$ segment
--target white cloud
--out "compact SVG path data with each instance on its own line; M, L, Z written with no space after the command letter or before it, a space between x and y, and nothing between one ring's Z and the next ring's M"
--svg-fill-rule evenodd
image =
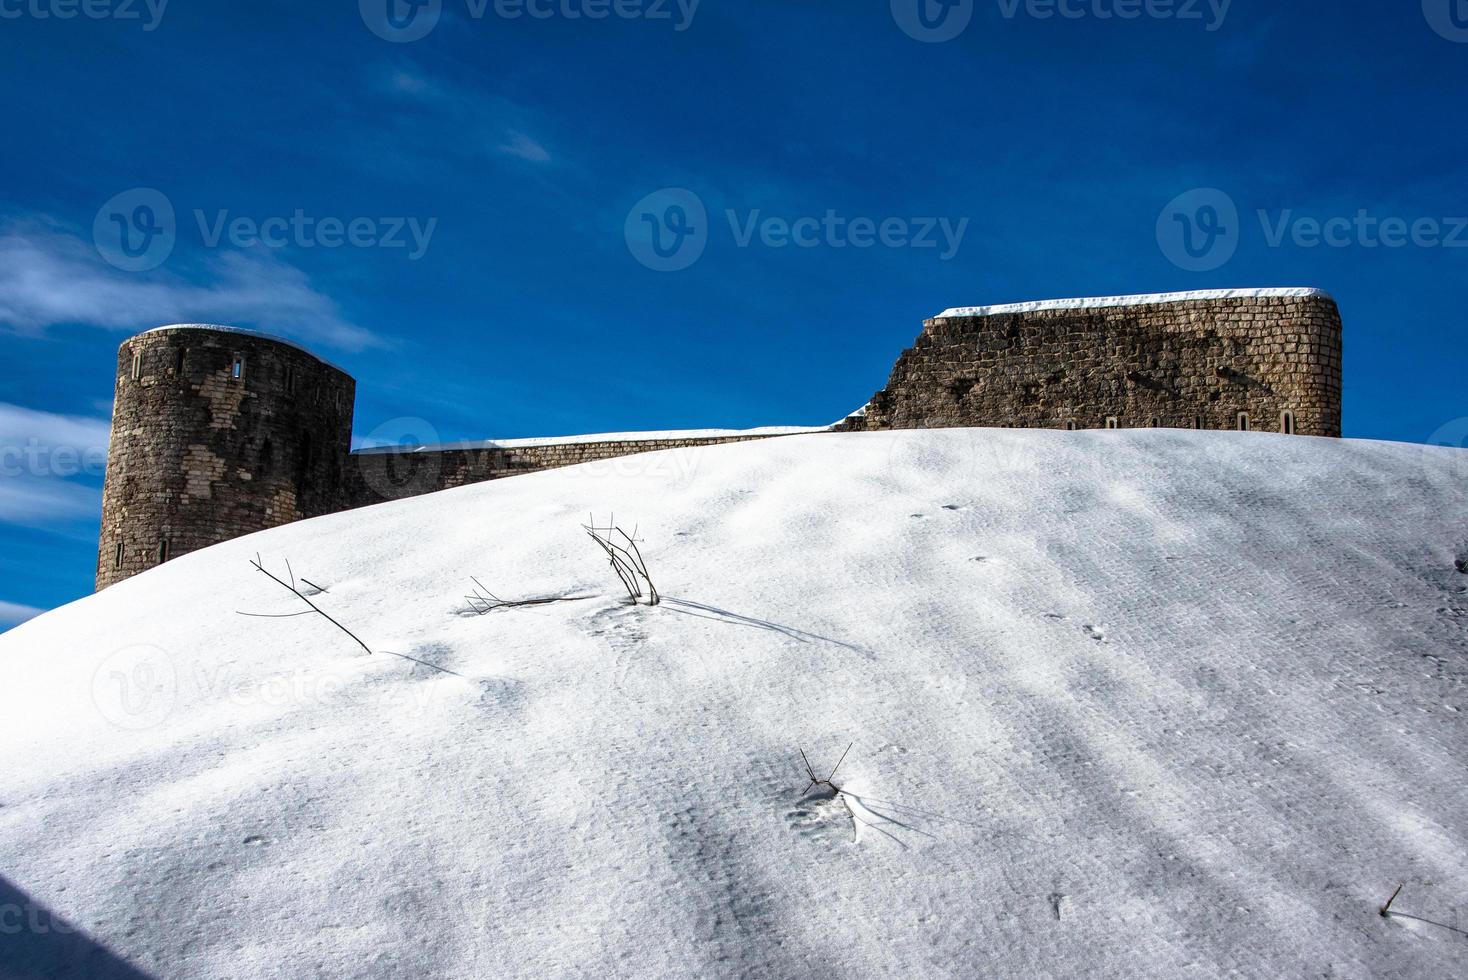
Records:
M15 475L12 466L19 462L15 457L33 449L55 454L60 449L72 456L105 455L110 436L110 420L106 419L53 413L0 402L0 475Z
M548 151L537 141L522 133L514 133L509 141L500 147L502 152L534 163L546 163L551 161L551 157Z
M96 520L101 512L101 491L61 479L26 474L0 478L0 522L61 533L70 530L56 525L82 520Z
M0 600L0 626L16 626L47 611L36 607Z
M305 273L266 251L226 251L210 257L203 271L203 283L193 283L166 272L143 275L122 272L106 264L88 241L55 226L34 220L0 225L0 326L19 332L38 332L55 325L81 323L131 332L171 322L227 322L251 324L270 332L324 342L340 348L358 349L378 343L371 333L347 321L334 301L311 286Z

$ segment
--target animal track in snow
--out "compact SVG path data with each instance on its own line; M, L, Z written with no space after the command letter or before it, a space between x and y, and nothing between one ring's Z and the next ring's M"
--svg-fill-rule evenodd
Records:
M1049 895L1048 899L1056 919L1058 921L1062 920L1064 912L1068 906L1068 896L1062 893L1055 892Z
M1105 642L1105 635L1101 630L1094 626L1086 623L1082 628L1088 637L1098 642Z

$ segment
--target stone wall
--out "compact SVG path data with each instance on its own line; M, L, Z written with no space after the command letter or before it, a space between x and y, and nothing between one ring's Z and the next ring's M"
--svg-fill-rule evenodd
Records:
M187 552L291 521L494 479L573 465L634 457L656 450L708 446L773 437L771 432L626 440L550 441L543 444L350 452L355 382L343 372L288 342L229 328L189 325L160 328L132 338L120 348L96 582L99 589ZM1246 416L1251 428L1279 431L1288 419L1298 434L1338 436L1341 430L1341 324L1334 302L1321 293L1218 295L1202 298L1150 297L957 311L930 320L863 413L844 421L837 430L979 426L1081 428L1157 426L1235 429Z
M1334 301L1317 291L1306 295L1272 296L1245 295L1185 300L1162 298L1101 307L959 311L926 321L922 335L899 359L885 388L875 394L866 410L837 427L842 430L984 426L1060 428L1161 427L1237 429L1243 412L1253 430L1283 431L1290 412L1296 434L1339 437L1341 430L1341 321Z
M659 450L720 445L774 437L763 433L715 437L561 442L543 445L435 450L374 450L354 453L347 471L346 498L349 506L364 506L489 480L574 465L629 457Z
M119 351L96 580L99 589L177 556L254 531L342 509L344 472L350 448L355 383L351 377L295 346L244 332L180 325L151 331L124 342Z

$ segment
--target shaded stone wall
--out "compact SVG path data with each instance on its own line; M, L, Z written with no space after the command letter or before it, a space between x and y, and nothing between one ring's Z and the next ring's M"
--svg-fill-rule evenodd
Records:
M128 340L119 349L111 439L103 495L103 509L96 582L99 589L179 555L258 530L339 510L344 506L344 471L350 448L355 383L351 377L293 345L243 333L184 326L151 331Z
M346 489L347 506L357 507L495 479L585 463L625 458L659 450L719 445L776 437L767 433L736 436L587 442L503 448L451 449L432 451L369 451L352 454Z
M885 388L876 393L864 414L844 421L838 430L980 426L1104 428L1112 418L1117 427L1239 428L1239 413L1247 413L1250 429L1282 431L1284 412L1292 413L1297 434L1338 437L1341 432L1341 322L1335 303L1326 296L1265 297L1175 301L1088 309L1049 309L930 319L914 346L901 355Z

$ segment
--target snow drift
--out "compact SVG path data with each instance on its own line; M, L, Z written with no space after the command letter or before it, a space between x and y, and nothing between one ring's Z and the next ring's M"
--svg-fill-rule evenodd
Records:
M660 453L479 485L278 528L183 557L0 636L0 975L239 976L1448 976L1463 969L1468 926L1468 736L1462 715L1468 659L1468 452L1237 433L946 431L806 436ZM581 523L610 515L639 534L664 604L631 608ZM369 656L321 617L263 618L301 612L301 602L250 567L256 556L326 590L313 599L378 652ZM475 615L464 600L472 574L503 599L575 593L591 599ZM850 742L835 796L807 795L800 749L823 777ZM1378 915L1397 883L1406 885L1393 908L1420 918Z

